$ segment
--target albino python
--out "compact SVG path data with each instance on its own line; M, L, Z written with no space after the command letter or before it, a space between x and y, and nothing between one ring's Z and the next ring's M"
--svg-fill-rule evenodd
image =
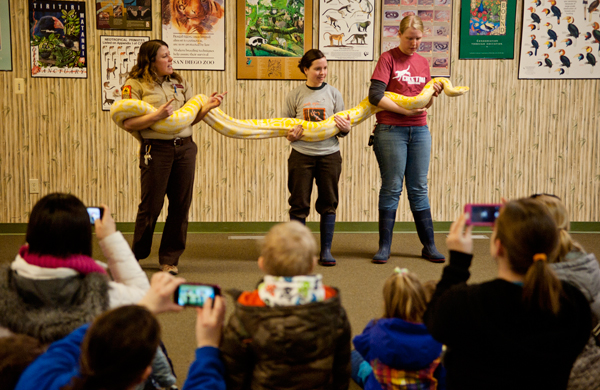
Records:
M339 131L332 116L323 121L315 122L292 118L260 119L238 120L227 115L219 108L214 108L202 119L211 127L223 135L235 138L252 138L257 139L277 137L286 137L288 129L301 124L304 130L302 141L319 141L335 136ZM167 118L158 121L150 127L159 133L168 134L175 134L191 124L204 104L209 100L207 96L200 94L193 97L180 109ZM385 95L397 104L407 109L422 108L427 105L434 93L433 85L436 81L442 83L445 94L452 97L463 95L470 89L464 86L454 87L447 78L433 78L423 89L419 96L409 97L385 91ZM140 100L132 99L123 99L113 104L110 111L111 118L119 127L123 128L123 122L127 119L151 113L157 110L153 106ZM373 106L366 97L357 107L334 114L346 117L349 114L352 127L357 125L383 109ZM136 131L133 136L139 135Z

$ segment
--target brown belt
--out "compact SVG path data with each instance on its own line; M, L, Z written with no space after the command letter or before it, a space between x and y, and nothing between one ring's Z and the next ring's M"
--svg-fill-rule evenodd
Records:
M171 144L175 146L179 146L184 145L190 142L192 142L192 136L187 136L189 137L182 138L166 139L167 140L159 139L144 139L144 144L151 144L149 145L156 144Z

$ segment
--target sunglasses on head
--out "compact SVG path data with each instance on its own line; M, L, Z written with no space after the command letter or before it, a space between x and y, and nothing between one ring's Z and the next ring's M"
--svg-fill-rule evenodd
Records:
M530 198L534 199L539 197L542 196L546 196L554 198L560 201L561 199L561 198L553 194L543 193L537 193L530 196Z

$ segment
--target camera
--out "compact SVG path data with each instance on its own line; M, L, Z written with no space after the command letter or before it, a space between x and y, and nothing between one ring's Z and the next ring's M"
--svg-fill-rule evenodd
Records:
M215 296L220 295L221 293L220 287L216 285L193 283L186 283L179 285L174 294L174 302L180 306L192 306L203 307L206 299L211 298L214 304Z
M465 213L469 213L469 218L466 222L467 225L478 226L493 226L497 217L498 217L500 212L501 204L467 204L464 209Z
M96 220L99 219L101 220L103 216L104 209L101 207L87 207L87 211L89 215L91 224L94 225Z

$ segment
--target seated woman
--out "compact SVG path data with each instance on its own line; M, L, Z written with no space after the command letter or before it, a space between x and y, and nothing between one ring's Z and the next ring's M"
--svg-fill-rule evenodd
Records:
M83 203L72 194L52 193L41 198L31 211L26 236L26 244L22 246L14 261L8 266L0 267L0 325L14 333L26 334L48 344L64 337L76 328L92 320L100 313L110 308L138 302L149 288L149 283L146 275L139 265L122 234L116 231L116 225L106 205L103 218L95 221L96 231L100 247L108 262L108 268L114 280L110 280L104 265L92 259L92 228L87 210Z
M467 285L473 250L471 227L465 228L466 216L462 215L451 227L447 242L451 260L445 268L424 317L424 322L434 338L448 347L444 360L447 389L565 389L574 362L588 340L590 333L591 316L588 302L577 288L566 282L561 283L547 262L554 260L558 243L557 226L545 206L532 199L521 199L507 203L501 210L490 239L490 252L496 263L498 278L485 283Z

